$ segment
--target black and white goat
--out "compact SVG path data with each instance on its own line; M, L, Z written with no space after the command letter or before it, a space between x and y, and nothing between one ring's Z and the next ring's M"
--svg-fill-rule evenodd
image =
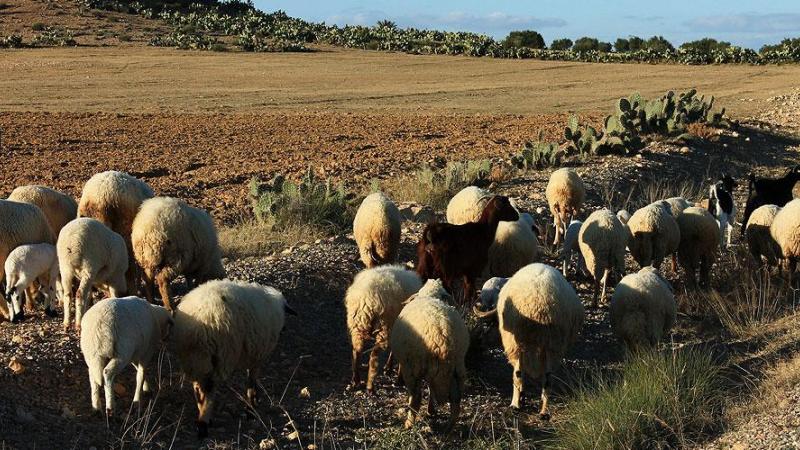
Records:
M795 185L800 179L800 165L792 168L782 177L776 179L768 178L756 178L754 174L750 173L748 177L749 182L748 187L748 199L745 208L742 226L742 233L744 233L750 216L755 209L763 205L773 204L782 207L793 199L793 189Z
M732 230L735 223L736 209L732 194L736 184L735 180L728 174L723 173L719 180L715 184L711 186L709 193L709 210L716 219L719 225L720 231L720 248L724 245L727 239L727 246L730 247Z

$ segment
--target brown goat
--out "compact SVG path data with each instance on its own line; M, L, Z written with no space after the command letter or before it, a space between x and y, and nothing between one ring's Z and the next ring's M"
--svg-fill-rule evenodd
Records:
M480 276L488 260L488 251L493 241L499 221L515 221L519 219L518 213L512 206L508 198L503 196L495 196L487 204L478 222L456 225L445 223L435 223L427 225L417 246L417 272L424 281L433 278L440 278L446 289L452 293L456 283L460 278L463 284L462 303L471 304L474 296L475 279Z

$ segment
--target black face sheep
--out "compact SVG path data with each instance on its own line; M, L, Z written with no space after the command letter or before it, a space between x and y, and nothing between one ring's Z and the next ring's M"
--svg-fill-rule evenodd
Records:
M51 244L55 242L53 233L42 211L34 205L6 200L0 200L0 267L4 268L7 257L18 246L28 244L47 243ZM0 317L11 318L11 314L7 310L7 301L0 301ZM0 293L5 294L6 289L5 278L5 270L0 272Z
M669 332L676 320L677 308L672 289L668 282L661 277L656 269L649 266L641 269L638 273L626 275L617 285L611 300L610 311L611 326L615 336L630 350L657 345Z
M746 227L746 239L749 250L755 261L759 267L763 264L762 258L766 260L768 267L772 267L778 264L781 253L780 247L771 234L770 229L775 217L780 212L781 208L775 205L764 205L755 209L751 215Z
M190 206L181 200L168 197L156 197L143 202L133 224L131 240L136 262L142 269L145 282L145 293L149 302L154 300L154 286L157 282L163 305L170 310L174 308L170 300L169 283L179 275L185 275L190 288L212 279L222 279L227 275L221 261L221 251L219 247L217 233L211 217L204 211Z
M720 240L720 230L718 224L714 218L707 210L697 207L692 207L686 209L677 219L681 237L678 252L678 259L688 278L688 283L691 288L697 286L696 274L699 269L701 287L710 287L710 272L718 251Z
M237 369L247 370L247 401L250 407L255 407L256 397L256 385L261 368L277 344L280 333L284 326L285 314L296 314L288 305L283 295L276 289L252 283L214 279L190 291L176 309L173 317L175 324L171 333L168 347L177 357L184 372L192 382L199 414L197 421L198 435L203 438L207 435L215 401L216 389Z
M790 280L797 268L797 262L800 257L800 199L796 199L787 203L777 214L771 226L770 231L780 250L780 257L786 258Z
M581 178L574 170L567 168L562 168L552 173L546 188L546 197L554 220L555 234L554 244L559 244L564 235L567 226L574 217L578 215L586 195L584 184Z
M396 262L401 239L401 220L399 211L393 202L380 191L369 195L362 202L355 216L353 224L353 232L362 262L369 268Z
M40 208L44 214L56 238L63 226L77 216L77 203L71 196L47 187L34 185L16 187L8 197L9 200L32 204Z
M800 179L800 164L790 169L783 177L775 179L767 178L756 178L753 173L749 173L748 198L744 212L742 232L744 233L752 213L759 207L763 205L771 204L782 207L793 200L793 189L795 185Z
M125 273L128 268L128 258L126 246L122 237L96 219L80 218L70 222L62 229L56 246L61 277L64 321L64 329L68 328L70 323L70 306L74 280L79 281L77 290L74 295L75 299L75 328L80 331L83 312L89 305L91 290L93 286L103 289L113 298L122 296L126 291Z
M369 393L374 393L374 379L378 370L378 355L388 348L388 340L393 325L408 298L419 290L422 284L418 275L402 266L382 266L364 270L357 275L346 293L345 300L348 327L352 345L352 386L357 387L361 384L359 365L359 358L368 342L374 339L375 343L370 352L369 365L366 387Z
M36 291L34 284L38 282L39 288L43 293L45 301L45 313L52 318L56 314L52 307L52 303L56 298L56 285L58 281L59 273L58 259L55 246L47 243L29 244L19 246L12 251L6 260L4 269L7 282L7 289L5 293L8 303L8 308L11 322L16 322L25 318L19 298L25 295L27 307L32 308Z
M136 294L137 286L137 269L131 245L131 229L136 215L142 202L154 196L152 189L144 182L126 173L115 171L106 171L93 175L84 185L78 207L78 217L87 217L96 219L121 236L126 244L129 261L126 277L126 284L130 294Z
M584 221L579 233L578 242L581 253L594 280L593 299L593 306L598 307L598 291L601 292L601 300L605 302L606 283L612 271L621 276L625 269L625 251L628 234L624 227L613 212L607 209L603 209L594 212ZM599 288L602 281L602 289Z
M628 247L633 257L642 268L651 265L658 269L666 256L676 253L681 239L681 235L675 217L663 206L651 204L636 211L631 217L627 225L629 230Z
M422 279L440 278L448 290L452 293L456 282L463 280L463 302L468 303L473 301L475 280L483 271L487 263L489 248L493 243L496 230L500 221L517 221L519 216L507 197L495 196L487 204L478 222L459 225L444 223L427 224L417 248L417 271Z
M727 246L729 247L731 243L732 228L735 222L736 211L734 199L732 194L736 184L734 180L728 174L723 174L719 181L710 187L709 194L709 211L717 221L720 229L720 247L723 247L723 240L727 235Z
M449 202L446 209L446 214L447 222L451 224L458 225L474 222L479 220L488 201L492 198L492 194L485 190L475 186L467 186L457 193Z
M469 344L469 332L459 312L453 307L445 303L440 297L430 293L431 289L428 285L435 280L429 280L425 287L403 308L392 329L390 341L392 351L400 363L402 379L410 395L408 417L405 423L406 429L414 425L422 399L422 382L426 381L430 388L428 411L430 415L435 415L435 403L450 402L450 416L446 430L451 431L458 419L466 376L465 359ZM446 296L446 291L440 294Z
M83 318L80 339L80 347L89 370L89 376L93 409L99 411L101 407L101 388L105 391L106 414L111 416L114 408L114 394L113 389L115 377L131 363L137 369L136 384L133 402L140 404L141 392L150 390L145 377L145 370L152 358L159 350L168 333L173 322L169 312L159 306L151 305L139 297L110 298L100 303L89 310Z

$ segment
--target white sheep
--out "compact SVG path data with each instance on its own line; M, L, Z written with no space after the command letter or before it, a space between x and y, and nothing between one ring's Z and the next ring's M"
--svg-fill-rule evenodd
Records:
M717 222L707 209L696 207L686 208L677 218L681 238L678 250L678 260L686 273L690 287L695 287L697 283L696 274L699 268L701 286L710 287L710 272L719 247L721 233Z
M598 307L598 292L602 281L601 301L605 302L606 286L609 277L612 270L621 276L625 269L625 251L628 235L626 230L613 212L607 209L602 209L592 213L583 223L580 230L578 241L581 253L594 280L593 299L593 306Z
M566 278L568 269L572 262L572 258L573 252L578 254L578 265L575 273L586 273L586 268L585 261L580 251L578 240L579 233L584 221L576 220L572 220L566 230L562 244L561 252L559 256L562 261L562 273Z
M125 275L128 268L128 258L126 246L122 237L96 219L80 218L70 222L62 229L56 245L62 286L63 322L65 330L70 326L70 307L74 280L78 280L77 290L74 294L75 300L75 329L80 330L83 313L89 305L91 290L93 286L106 291L111 298L121 297L126 291L127 285Z
M78 217L87 217L97 219L112 230L122 236L126 244L129 260L128 270L126 274L126 284L131 294L135 293L137 286L137 269L131 244L131 231L133 223L142 202L154 196L152 189L144 182L126 173L117 171L105 171L92 176L84 185L78 207Z
M659 269L665 257L675 254L681 241L681 235L676 220L665 207L651 204L634 212L627 224L629 232L628 239L628 247L633 257L641 267L651 265Z
M775 219L776 215L780 212L781 208L775 205L764 205L753 210L746 225L746 231L745 231L748 247L757 265L760 266L763 264L762 257L766 260L768 268L778 264L781 253L780 247L770 232L771 226Z
M16 247L26 244L46 243L53 244L55 241L53 233L42 211L34 205L6 200L0 200L0 267L5 267L5 262L8 256ZM7 311L8 306L5 301L0 301L0 317L11 319L12 312ZM6 289L4 270L0 270L0 292L5 293Z
M65 224L77 217L77 210L78 206L75 200L71 196L44 186L32 185L16 187L7 198L10 200L32 204L40 208L44 214L56 238Z
M668 282L661 277L656 269L649 266L643 268L637 273L626 275L617 285L611 300L610 309L610 316L611 326L615 336L631 350L647 346L654 346L662 340L669 332L676 320L677 308L672 289Z
M345 304L347 316L347 322L352 344L352 387L358 387L361 383L359 364L359 357L365 349L366 343L374 339L375 343L370 352L366 389L370 393L374 393L374 379L378 370L378 355L387 349L389 336L393 325L408 298L420 289L422 282L416 273L400 265L392 265L366 269L357 274L345 295Z
M139 405L142 391L148 392L150 389L145 377L145 370L154 355L158 353L162 343L166 338L173 322L169 312L160 306L152 305L137 297L125 297L108 299L91 308L83 318L80 336L80 347L88 368L91 391L92 406L95 411L99 411L101 406L101 389L104 389L106 410L108 417L112 415L115 403L113 389L115 377L130 363L136 368L137 374L133 402Z
M483 285L480 292L480 301L482 308L491 310L497 307L500 291L507 282L509 278L499 277L494 277L487 280Z
M539 253L539 244L533 226L533 218L528 213L525 218L521 215L518 221L500 221L496 230L493 242L489 248L486 272L489 276L509 277L521 268L537 260Z
M554 222L555 232L555 237L554 244L559 244L566 230L567 225L580 211L586 195L584 184L581 178L574 170L567 168L562 168L552 173L546 188L546 196Z
M787 264L790 280L796 270L798 258L800 258L800 199L794 199L786 204L776 216L770 228L770 233L777 243L780 250L780 256L787 260Z
M627 224L631 217L631 215L627 210L623 209L620 209L616 214L616 215L618 219L623 225L627 225Z
M36 281L44 295L45 303L45 313L51 317L55 316L55 312L52 308L52 303L56 296L56 285L58 281L59 271L57 253L54 245L46 243L30 244L18 246L9 254L4 267L7 284L6 295L11 322L16 322L25 318L20 303L20 297L25 295L27 307L32 308L35 294L34 283Z
M180 275L184 275L190 288L212 279L223 279L226 273L221 261L221 252L218 242L217 232L211 217L204 211L190 206L181 200L168 197L156 197L143 202L133 224L131 240L135 261L142 268L146 297L150 302L154 302L154 286L157 282L163 305L171 311L173 307L170 297L169 283Z
M452 430L458 419L466 376L465 359L469 344L469 332L459 312L440 298L426 294L432 290L442 292L436 285L426 284L422 294L418 294L403 308L392 329L390 338L392 351L400 363L402 377L409 394L409 410L405 425L407 429L414 425L422 399L422 382L426 380L430 389L430 397L428 403L428 414L434 416L436 402L450 404L450 416L446 430Z
M467 186L457 193L449 202L446 209L446 214L447 222L455 225L459 225L472 222L477 222L480 218L486 205L492 194L485 190L475 186Z
M396 205L385 195L381 192L376 192L366 197L362 202L355 216L353 223L353 232L362 262L369 268L396 262L400 244L401 234L401 217Z
M670 214L674 217L677 218L685 209L694 205L683 197L672 197L670 198L656 201L651 204L652 205L663 207Z
M215 401L216 389L237 369L247 370L246 398L249 406L255 409L257 380L268 356L274 350L285 321L285 314L296 314L288 305L281 292L271 287L238 281L212 280L190 291L175 310L174 319L175 323L169 339L169 347L177 357L184 372L193 384L199 414L197 424L199 437L206 437Z

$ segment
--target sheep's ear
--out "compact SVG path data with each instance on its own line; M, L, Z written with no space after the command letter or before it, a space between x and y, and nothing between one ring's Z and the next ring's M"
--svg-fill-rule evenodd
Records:
M297 316L298 314L297 312L288 305L288 303L284 302L284 309L285 313L286 313L293 316Z

